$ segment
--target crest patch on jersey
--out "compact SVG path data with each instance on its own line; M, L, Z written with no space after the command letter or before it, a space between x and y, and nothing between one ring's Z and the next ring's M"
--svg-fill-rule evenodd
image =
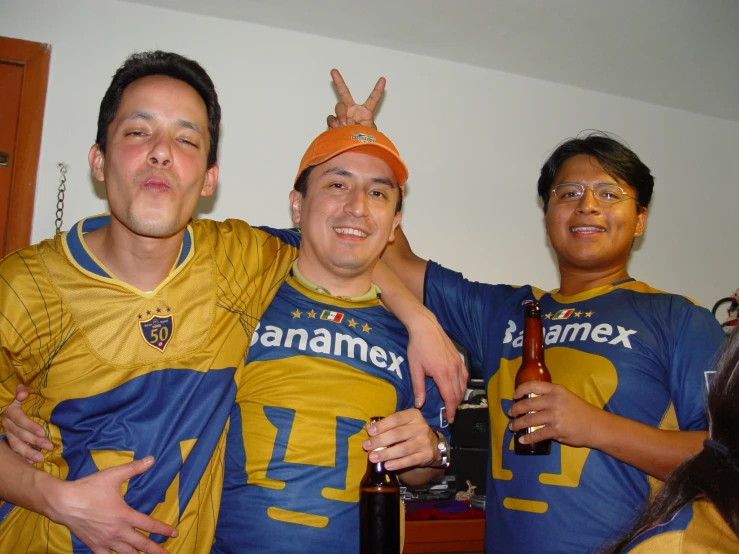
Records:
M556 312L552 318L554 320L566 320L576 311L572 308L569 309L563 309Z
M161 315L154 315L147 320L139 321L139 326L142 336L147 343L161 352L164 352L174 333L174 325L173 314L163 316Z
M358 133L354 133L351 137L352 140L357 140L360 142L365 143L369 143L376 142L376 138L374 136L364 133L356 132Z
M319 318L322 320L332 321L337 323L341 323L345 315L342 313L329 310L323 310Z

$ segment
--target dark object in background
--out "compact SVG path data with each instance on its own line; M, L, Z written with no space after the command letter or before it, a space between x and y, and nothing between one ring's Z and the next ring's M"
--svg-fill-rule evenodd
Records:
M467 480L476 487L475 491L476 495L484 495L486 491L489 445L489 417L483 369L480 360L474 359L461 345L456 344L462 358L469 371L470 377L466 399L458 408L455 422L450 425L452 454L450 466L445 474L456 476L457 491L467 491Z
M488 465L489 441L489 417L486 403L479 407L458 409L454 423L450 425L452 451L451 464L446 473L456 476L458 490L466 490L466 482L469 481L476 487L475 494L482 495L486 493L486 478ZM474 399L484 399L484 396L478 396Z
M739 324L739 289L737 289L732 297L723 298L716 302L712 309L712 314L718 319L721 324L725 334L728 336ZM724 316L724 310L726 311Z

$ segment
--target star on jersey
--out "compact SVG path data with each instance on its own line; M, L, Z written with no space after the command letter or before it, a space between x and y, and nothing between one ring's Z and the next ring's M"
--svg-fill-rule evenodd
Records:
M548 320L554 319L555 320L562 320L567 319L571 317L579 318L584 315L587 319L594 315L594 311L581 312L583 311L576 311L570 308L571 309L563 309L553 313L552 312L544 314L544 318Z
M137 320L142 320L145 318L149 318L153 314L161 314L163 311L167 313L171 313L171 307L167 306L161 307L158 306L153 308L153 310L146 310L141 313L137 314Z
M305 314L310 319L314 319L318 316L323 320L332 321L332 322L341 324L343 322L345 314L338 312L327 310L323 310L320 314L312 309L307 312L302 312L296 308L296 311L290 312L294 319L302 319L302 315ZM350 328L355 328L360 327L362 331L369 334L372 329L367 323L361 324L353 318L346 321L346 323Z

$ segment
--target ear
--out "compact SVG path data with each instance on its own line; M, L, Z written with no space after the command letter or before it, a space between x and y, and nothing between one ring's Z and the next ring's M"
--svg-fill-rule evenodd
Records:
M550 222L551 212L545 209L543 209L543 216L545 233L548 238L550 235Z
M104 182L104 155L100 149L98 144L94 144L90 149L88 155L88 160L92 175L95 180L100 182Z
M634 238L642 236L645 231L647 223L648 208L644 207L637 214L637 220L634 234Z
M394 232L398 226L401 220L402 215L401 211L399 211L395 214L393 224L390 235L389 234L388 242L391 242L395 240L395 237Z
M296 226L300 226L300 219L302 203L303 195L298 191L294 189L290 191L289 200L290 198L291 216L292 221Z
M201 192L201 196L206 197L211 196L215 191L218 183L219 171L219 167L216 162L211 168L207 170L204 183Z

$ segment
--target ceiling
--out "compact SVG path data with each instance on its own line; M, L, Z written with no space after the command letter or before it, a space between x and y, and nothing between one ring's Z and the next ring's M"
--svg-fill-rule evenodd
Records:
M258 24L393 49L599 91L739 122L739 0L370 0L126 0L140 4Z

